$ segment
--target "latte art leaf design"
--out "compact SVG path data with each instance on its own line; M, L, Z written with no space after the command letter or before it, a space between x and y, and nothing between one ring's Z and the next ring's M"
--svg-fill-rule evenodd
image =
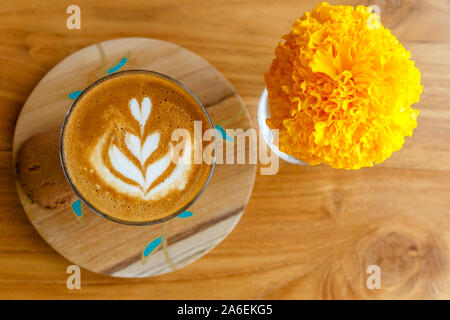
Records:
M139 165L131 159L112 141L107 149L107 153L111 166L117 173L112 172L102 160L101 153L103 149L102 145L106 142L105 136L100 139L94 151L91 155L91 162L96 170L106 183L114 187L117 191L134 196L138 196L147 200L155 200L165 196L170 190L175 189L181 190L185 188L187 181L187 175L191 167L190 160L192 150L191 141L189 140L185 142L182 156L179 160L171 174L159 184L149 190L153 183L169 168L174 152L173 144L169 142L169 151L159 159L152 163L148 163L150 156L159 148L160 140L160 133L156 131L144 137L144 134L147 123L151 115L152 104L150 98L145 97L140 105L136 98L132 98L129 102L129 109L134 119L138 122L140 130L140 135L138 136L127 130L124 137L125 145L132 155L138 161ZM138 187L127 182L116 174L118 173L125 178L137 183Z
M143 145L141 145L141 139L133 134L128 132L127 132L125 136L125 142L127 147L132 154L138 159L143 167L145 163L150 156L157 148L159 144L160 137L158 131L148 136L147 137Z
M145 97L142 102L141 107L139 105L138 101L134 98L130 100L129 105L132 114L134 118L138 121L141 128L141 134L142 136L147 121L151 111L152 104L149 98Z
M130 160L120 151L118 147L113 144L112 143L108 151L110 161L113 167L120 173L125 177L134 181L139 184L142 189L145 185L145 183L141 170Z
M151 102L149 98L145 96L140 107L138 102L135 98L131 99L129 103L130 110L134 118L138 121L140 128L141 136L139 137L129 132L125 133L125 143L127 147L140 164L139 168L121 152L119 148L112 143L109 149L109 155L110 161L114 168L125 177L136 182L144 192L151 186L151 184L169 167L172 156L173 149L172 144L169 144L170 150L166 155L154 163L148 165L145 170L146 161L159 146L160 136L157 131L143 139L143 133L151 112Z

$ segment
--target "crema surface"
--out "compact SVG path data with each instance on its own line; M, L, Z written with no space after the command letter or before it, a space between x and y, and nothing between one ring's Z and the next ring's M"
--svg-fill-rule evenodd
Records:
M98 211L117 220L135 223L155 221L172 215L192 201L199 193L208 179L212 166L206 163L194 164L194 121L202 121L202 133L211 127L201 107L193 97L180 86L167 79L148 73L125 73L104 81L94 87L81 96L69 115L64 128L62 149L67 174L80 195ZM191 137L172 142L172 132L177 129L186 129ZM209 142L197 141L196 146L202 145L204 149Z

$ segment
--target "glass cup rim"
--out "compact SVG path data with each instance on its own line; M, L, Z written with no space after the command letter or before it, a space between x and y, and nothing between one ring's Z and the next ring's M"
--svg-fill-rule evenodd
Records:
M187 92L197 103L201 108L206 117L211 128L215 129L210 116L205 107L197 96L181 82L165 74L151 70L141 69L127 69L129 70L119 71L102 77L93 82L83 90L71 104L64 118L60 132L59 151L60 160L64 175L71 188L78 197L91 211L100 216L114 222L126 225L141 226L146 226L161 223L167 221L176 217L180 214L188 209L200 196L203 193L210 181L215 167L216 157L215 151L208 177L203 186L194 198L181 208L171 215L160 219L150 221L136 222L117 219L107 214L96 208L85 199L78 190L72 181L65 165L64 146L63 139L66 125L72 111L83 96L96 86L108 80L122 75L139 73L150 74L154 76L159 77L174 83ZM214 149L216 149L216 139L215 130L213 130Z

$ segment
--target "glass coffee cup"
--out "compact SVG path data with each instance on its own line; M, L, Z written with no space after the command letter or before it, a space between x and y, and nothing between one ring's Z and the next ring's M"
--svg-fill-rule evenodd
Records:
M164 74L145 70L128 70L109 75L96 81L86 88L71 105L62 125L60 141L60 155L62 167L67 180L75 192L88 208L101 216L120 223L132 225L147 225L162 222L177 216L193 204L203 192L211 179L215 163L215 138L213 126L210 116L198 98L180 82ZM209 157L200 163L194 159L194 153L204 150L209 146L211 152ZM210 141L199 140L210 129Z

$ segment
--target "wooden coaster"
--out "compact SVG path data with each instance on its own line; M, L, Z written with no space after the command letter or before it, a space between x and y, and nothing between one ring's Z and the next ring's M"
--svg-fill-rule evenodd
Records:
M248 201L254 183L256 165L221 164L216 166L210 183L199 199L186 211L179 216L164 223L148 226L127 226L110 221L93 213L78 200L69 208L56 212L49 211L32 202L17 183L18 193L25 211L33 225L44 239L60 254L75 264L94 272L120 277L144 277L166 273L180 268L198 259L221 242L234 227L240 218ZM141 38L125 38L107 41L84 48L69 56L52 69L40 82L28 98L18 119L13 142L13 159L23 141L35 134L61 124L70 105L80 92L96 79L119 70L134 69L146 69L164 73L180 81L193 91L205 105L226 146L226 153L237 149L233 141L223 130L227 128L241 128L245 130L252 127L251 121L240 97L230 83L207 61L186 49L163 41Z

